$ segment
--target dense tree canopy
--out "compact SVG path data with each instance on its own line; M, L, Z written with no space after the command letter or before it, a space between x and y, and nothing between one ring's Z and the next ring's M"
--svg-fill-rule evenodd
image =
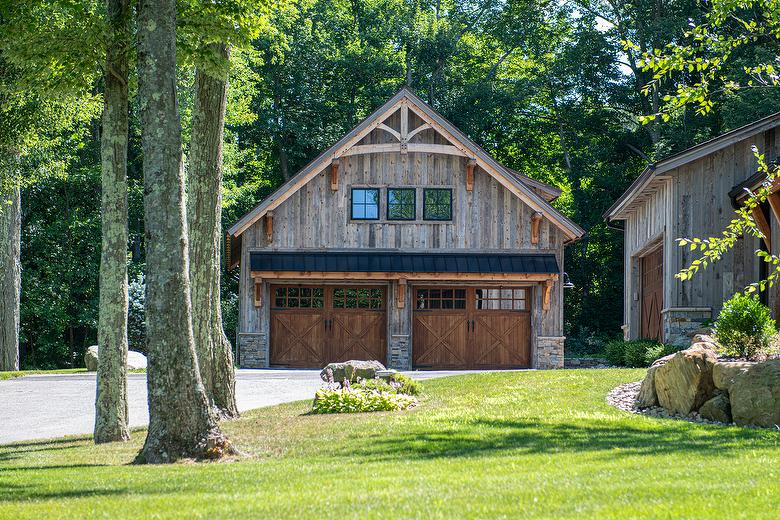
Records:
M223 224L227 226L342 135L405 83L507 166L561 188L564 194L555 204L588 232L584 238L567 249L566 269L576 287L566 292L567 348L580 348L591 335L617 335L622 321L622 232L608 227L601 216L648 162L780 109L780 99L773 89L720 90L717 104L703 117L686 107L643 126L638 118L658 113L681 80L689 80L698 72L672 68L661 79L645 68L642 53L685 41L691 24L703 23L706 14L697 3L685 0L575 0L564 2L529 0L292 0L277 4L249 36L228 34L234 47L225 129ZM99 137L94 122L93 131L80 138L66 175L26 189L23 223L23 366L64 366L80 362L82 349L96 341L98 247L100 243L98 205L94 195L99 188ZM180 2L182 63L179 79L186 150L192 106L193 65L210 65L197 51L206 41L194 37L210 26L216 34L224 28L215 17L189 8L189 2ZM129 181L131 281L142 271L144 259L140 137L135 85L131 85ZM736 71L748 63L769 63L752 57L774 57L776 41L766 35L737 52L727 66ZM236 273L223 276L223 305L228 338L234 339ZM0 50L11 60L36 60L34 53L3 44ZM78 80L100 93L100 79L86 76ZM70 9L95 9L87 2L66 2ZM240 21L243 2L236 2L235 19ZM29 2L31 17L38 3ZM67 29L65 21L53 28Z

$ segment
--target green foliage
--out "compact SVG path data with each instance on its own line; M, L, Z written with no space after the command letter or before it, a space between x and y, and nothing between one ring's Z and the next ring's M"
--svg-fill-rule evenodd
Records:
M766 353L769 349L777 334L776 322L771 317L769 308L762 304L757 297L738 293L725 303L715 322L715 332L718 342L726 355L737 357L752 358L757 355Z
M387 382L381 378L368 379L362 380L352 386L352 388L369 391L388 392L417 396L422 392L422 386L419 382L404 374L398 373L392 373Z
M656 353L665 351L669 349L656 341L640 339L628 341L618 340L611 341L607 343L605 356L610 363L615 366L624 366L637 368L641 367L645 367L653 362L647 360ZM653 353L648 354L649 350Z
M317 414L344 413L356 413L382 411L392 411L403 410L413 406L417 403L417 398L399 393L356 388L328 389L323 388L317 391L313 405L313 412Z
M390 377L391 385L397 389L397 393L399 393L416 396L420 395L422 392L422 384L418 381L413 379L407 375L399 373L393 373Z
M362 379L350 386L354 389L365 391L387 392L394 393L398 393L392 385L383 379L379 378L375 378L373 379Z
M146 332L145 309L145 292L146 288L143 274L139 273L136 278L130 281L128 287L128 345L130 350L138 351L146 354Z
M680 350L680 347L668 344L656 344L647 348L644 358L644 366L648 366L658 359L676 352Z

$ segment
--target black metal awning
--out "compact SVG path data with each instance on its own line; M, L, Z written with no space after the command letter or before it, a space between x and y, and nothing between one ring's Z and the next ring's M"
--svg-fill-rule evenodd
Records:
M551 254L470 253L416 253L379 250L329 252L320 251L304 252L254 251L250 253L250 268L252 272L354 272L375 273L380 272L403 273L448 273L491 274L502 273L521 274L556 274L560 272L555 255Z

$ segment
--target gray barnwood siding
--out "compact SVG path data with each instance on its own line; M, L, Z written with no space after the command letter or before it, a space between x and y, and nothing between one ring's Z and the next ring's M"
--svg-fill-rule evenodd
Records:
M273 211L273 240L267 243L264 219L257 221L242 236L242 252L240 294L240 331L267 333L270 317L267 304L260 309L254 307L252 282L249 270L249 252L260 249L291 250L329 250L371 248L395 249L404 251L427 250L454 251L495 251L554 253L563 272L563 233L546 219L541 222L539 244L531 244L531 209L485 172L476 168L473 192L466 191L466 159L462 157L425 153L400 154L385 152L342 157L340 161L338 191L331 191L329 167ZM386 221L386 191L382 190L380 196L380 221L354 221L350 219L351 187L417 187L417 221ZM563 336L563 291L560 279L553 288L550 310L542 311L542 291L540 286L533 287L533 336ZM453 220L445 222L422 221L422 187L440 187L453 189ZM392 282L388 287L388 337L410 334L410 295L405 309L396 309L394 293L397 287ZM392 138L383 130L375 130L358 144L393 142ZM425 130L414 136L412 142L445 143L433 130ZM410 129L414 129L422 120L410 112ZM387 123L397 130L400 125L397 114ZM266 282L264 300L268 302L268 286ZM408 294L414 289L410 283Z
M779 147L780 132L769 130L737 142L713 153L685 164L664 174L666 181L656 181L657 191L641 203L635 204L625 223L625 315L631 337L639 337L639 308L638 259L662 241L664 249L664 308L711 308L713 319L720 310L723 301L759 278L759 262L754 253L760 246L760 240L750 235L738 240L736 247L721 260L701 271L690 281L682 282L673 276L700 256L700 252L678 247L676 239L682 237L706 237L719 235L735 214L728 194L734 186L747 179L756 172L757 164L751 148L755 144L769 162L776 158ZM774 247L780 244L780 233L773 222ZM769 296L770 306L776 301L774 289Z

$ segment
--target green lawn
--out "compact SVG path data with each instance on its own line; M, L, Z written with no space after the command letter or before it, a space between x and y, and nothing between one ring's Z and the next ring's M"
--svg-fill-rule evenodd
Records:
M470 375L425 382L426 394L420 406L411 412L330 416L305 415L309 403L297 403L253 411L224 427L248 457L236 462L140 466L128 465L143 440L143 431L135 432L132 443L95 447L86 438L0 447L0 518L21 518L102 516L111 517L329 517L336 518L537 517L776 518L780 490L780 432L708 426L631 415L612 408L603 401L606 393L619 383L639 379L642 370L609 370L522 372Z
M86 372L86 368L75 368L73 369L42 370L2 371L0 371L0 381L29 375L44 374L64 374L81 373Z

